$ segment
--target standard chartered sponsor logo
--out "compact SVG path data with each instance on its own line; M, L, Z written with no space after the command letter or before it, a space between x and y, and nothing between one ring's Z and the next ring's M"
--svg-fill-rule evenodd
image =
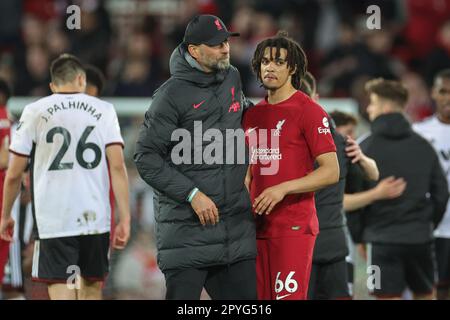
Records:
M282 155L279 148L256 148L252 147L251 150L251 163L255 163L257 159L258 160L264 160L268 161L275 160L280 160L282 159Z
M274 175L278 173L279 169L279 162L282 158L282 154L280 150L279 134L281 129L282 123L278 127L280 128L268 130L267 129L249 130L247 132L248 143L250 147L249 151L250 153L250 163L253 164L260 163L260 175ZM268 139L270 139L270 144L268 140Z

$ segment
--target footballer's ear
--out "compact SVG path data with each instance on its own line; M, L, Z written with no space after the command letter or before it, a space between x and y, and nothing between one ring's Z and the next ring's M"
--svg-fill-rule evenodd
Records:
M78 86L82 87L86 86L86 78L85 74L80 72L76 74L75 81L74 81Z
M297 69L297 65L295 65L292 69L291 67L290 75L292 75L296 73Z

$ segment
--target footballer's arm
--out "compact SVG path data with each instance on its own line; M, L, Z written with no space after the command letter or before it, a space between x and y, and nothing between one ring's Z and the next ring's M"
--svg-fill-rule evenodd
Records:
M393 199L398 197L402 195L407 185L406 181L402 178L396 178L391 176L381 180L374 188L364 191L358 192L351 194L344 194L343 207L345 211L350 212L361 208L371 204L376 201L386 199Z
M19 155L13 153L9 165L6 175L4 184L2 212L0 226L0 237L7 241L12 241L13 230L14 226L14 221L11 216L11 210L14 202L18 195L20 191L21 183L22 179L22 175L26 168L28 163L29 158L25 156Z
M286 195L310 192L318 190L338 182L340 171L336 152L329 152L320 155L315 159L319 167L306 176L296 179L290 180L268 188L263 191L255 200L253 206L256 213L261 214L265 213L269 214L277 203L281 201Z
M123 249L128 241L130 233L130 221L129 198L128 178L121 145L113 144L106 147L106 155L109 163L112 186L119 210L119 222L116 226L113 243L114 247L118 249Z

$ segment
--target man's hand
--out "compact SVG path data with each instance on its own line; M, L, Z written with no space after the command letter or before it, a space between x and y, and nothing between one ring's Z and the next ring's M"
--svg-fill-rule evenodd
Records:
M364 159L366 157L365 156L357 142L349 136L347 136L346 143L347 143L347 147L345 149L347 157L352 158L351 163L356 163Z
M257 214L261 215L265 213L267 215L271 213L276 204L283 200L286 194L286 193L280 184L265 189L255 200L253 206L255 208L254 210Z
M219 215L218 210L214 202L210 198L200 191L197 191L191 202L191 205L193 209L198 216L201 223L204 227L208 223L214 225L219 222Z
M390 175L389 177L382 179L375 188L376 195L377 199L375 200L392 199L396 198L401 196L406 188L407 182L402 178L396 178Z
M124 249L127 244L128 241L130 236L130 221L128 220L126 221L120 221L115 228L114 238L113 241L113 247L116 249Z
M351 160L352 164L358 163L363 170L366 176L369 180L376 181L379 179L379 171L377 165L375 161L364 154L361 149L358 143L353 139L349 135L346 138L347 147L345 148L346 154Z
M1 218L0 227L0 238L6 241L10 241L9 242L13 240L14 227L15 223L12 217L6 218L8 219Z

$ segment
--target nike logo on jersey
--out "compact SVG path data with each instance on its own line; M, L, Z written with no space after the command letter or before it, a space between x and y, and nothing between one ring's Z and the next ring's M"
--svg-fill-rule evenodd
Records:
M254 128L249 128L246 133L247 134L248 134L257 129L259 127L252 127Z
M276 295L276 300L280 300L287 297L291 295L292 294L288 294L280 296Z
M197 104L193 104L193 108L196 109L200 107L205 101L204 99L202 102L201 100L201 102Z

